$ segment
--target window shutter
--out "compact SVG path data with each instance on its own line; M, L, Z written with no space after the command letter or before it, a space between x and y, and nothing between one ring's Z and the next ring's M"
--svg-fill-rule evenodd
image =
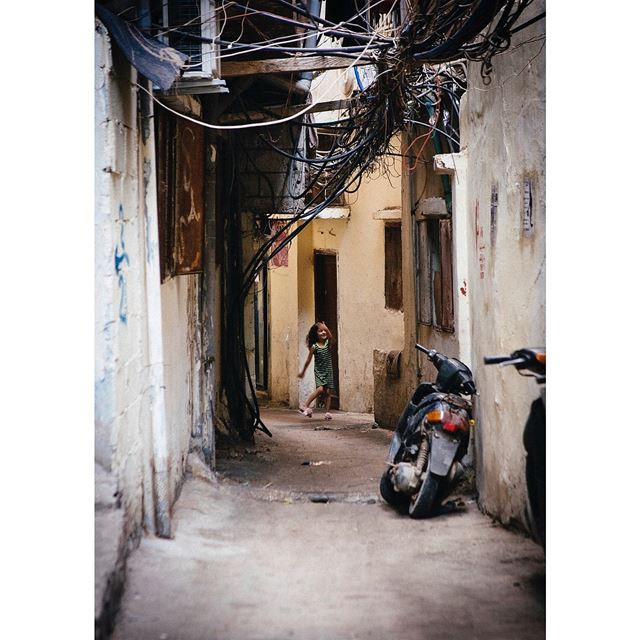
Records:
M453 274L452 235L452 224L450 219L440 220L440 239L441 261L441 320L440 325L442 329L453 331L454 327Z
M417 223L418 237L418 246L416 263L418 271L417 285L418 287L418 319L421 324L432 325L431 279L430 253L428 249L427 221L420 221Z
M402 291L402 274L401 227L397 224L387 224L385 227L385 306L389 309L402 310L403 306Z

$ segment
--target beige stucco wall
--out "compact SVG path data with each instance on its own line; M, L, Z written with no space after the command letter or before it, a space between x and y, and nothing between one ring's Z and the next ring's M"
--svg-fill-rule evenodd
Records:
M162 286L162 323L164 358L164 376L166 388L165 399L166 423L172 496L173 500L177 483L181 481L191 434L196 432L197 422L201 417L200 384L200 334L197 330L199 275L185 275L167 280Z
M328 220L317 221L314 225L316 247L321 247L323 243L340 242L339 248L338 281L340 337L340 383L341 405L344 410L373 412L373 353L376 349L385 352L402 349L404 332L402 311L385 309L385 272L384 219L373 219L376 212L401 207L400 162L393 157L393 173L386 177L374 174L362 183L357 193L349 196L351 218L345 225L343 238L331 236L330 232L333 227Z
M288 268L281 267L270 271L270 310L271 356L270 396L273 401L286 402L296 407L315 388L311 366L302 382L295 377L308 353L303 339L314 320L314 277L313 270L314 250L336 253L337 260L340 408L346 411L373 412L373 353L375 349L388 351L403 348L403 312L385 309L384 288L384 220L374 219L374 214L382 210L400 207L400 172L398 163L390 179L376 175L364 180L358 192L349 197L349 214L348 218L316 219L294 240L295 250L290 256Z
M544 20L516 35L509 53L494 57L495 68L490 85L483 85L477 64L469 66L469 90L463 105L462 139L468 153L468 203L470 233L469 242L469 284L472 342L472 364L480 394L477 404L477 475L481 506L507 523L513 520L524 523L525 500L524 457L522 431L531 401L537 394L535 382L519 376L512 368L485 367L481 362L484 355L508 353L523 346L543 346L545 342L545 54L542 40L514 48L521 42L544 33ZM525 176L532 178L534 228L530 237L525 237L523 230L523 184ZM497 224L494 244L491 240L491 187L496 184L498 192ZM544 3L536 2L523 14L522 22L544 10Z
M269 295L268 307L270 312L269 330L270 338L269 394L272 401L279 403L289 404L289 398L294 397L297 392L297 378L296 357L298 350L298 325L296 312L291 312L298 308L298 242L293 241L288 250L288 266L269 267L268 275Z

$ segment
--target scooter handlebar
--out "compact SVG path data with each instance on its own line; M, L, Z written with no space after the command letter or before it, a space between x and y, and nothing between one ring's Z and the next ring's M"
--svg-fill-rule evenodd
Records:
M486 365L498 364L506 362L513 360L512 356L485 356L483 359Z
M428 349L420 344L416 342L415 347L415 348L420 351L427 355L431 360L437 353L435 350Z
M513 365L521 375L525 375L521 371L529 371L536 379L540 383L545 381L546 362L544 350L539 348L526 348L515 351L508 356L488 356L484 357L484 363L488 365L497 364L502 367L504 366Z

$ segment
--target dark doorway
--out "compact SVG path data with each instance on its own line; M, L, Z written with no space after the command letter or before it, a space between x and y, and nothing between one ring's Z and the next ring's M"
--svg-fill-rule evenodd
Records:
M267 315L268 311L267 306L268 299L267 294L267 281L268 273L266 264L255 278L253 293L255 356L255 379L256 387L261 390L266 390L268 385L268 328Z
M315 302L315 319L324 321L328 326L334 337L332 349L333 377L335 388L332 395L331 409L336 409L340 408L339 397L338 319L337 308L337 258L335 254L315 252L314 257L314 280Z

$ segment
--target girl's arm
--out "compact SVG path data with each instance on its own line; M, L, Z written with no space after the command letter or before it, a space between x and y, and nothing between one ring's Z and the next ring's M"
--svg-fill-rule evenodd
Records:
M310 347L308 356L302 370L301 371L298 375L299 378L303 378L305 372L307 368L311 361L313 354L313 347Z

